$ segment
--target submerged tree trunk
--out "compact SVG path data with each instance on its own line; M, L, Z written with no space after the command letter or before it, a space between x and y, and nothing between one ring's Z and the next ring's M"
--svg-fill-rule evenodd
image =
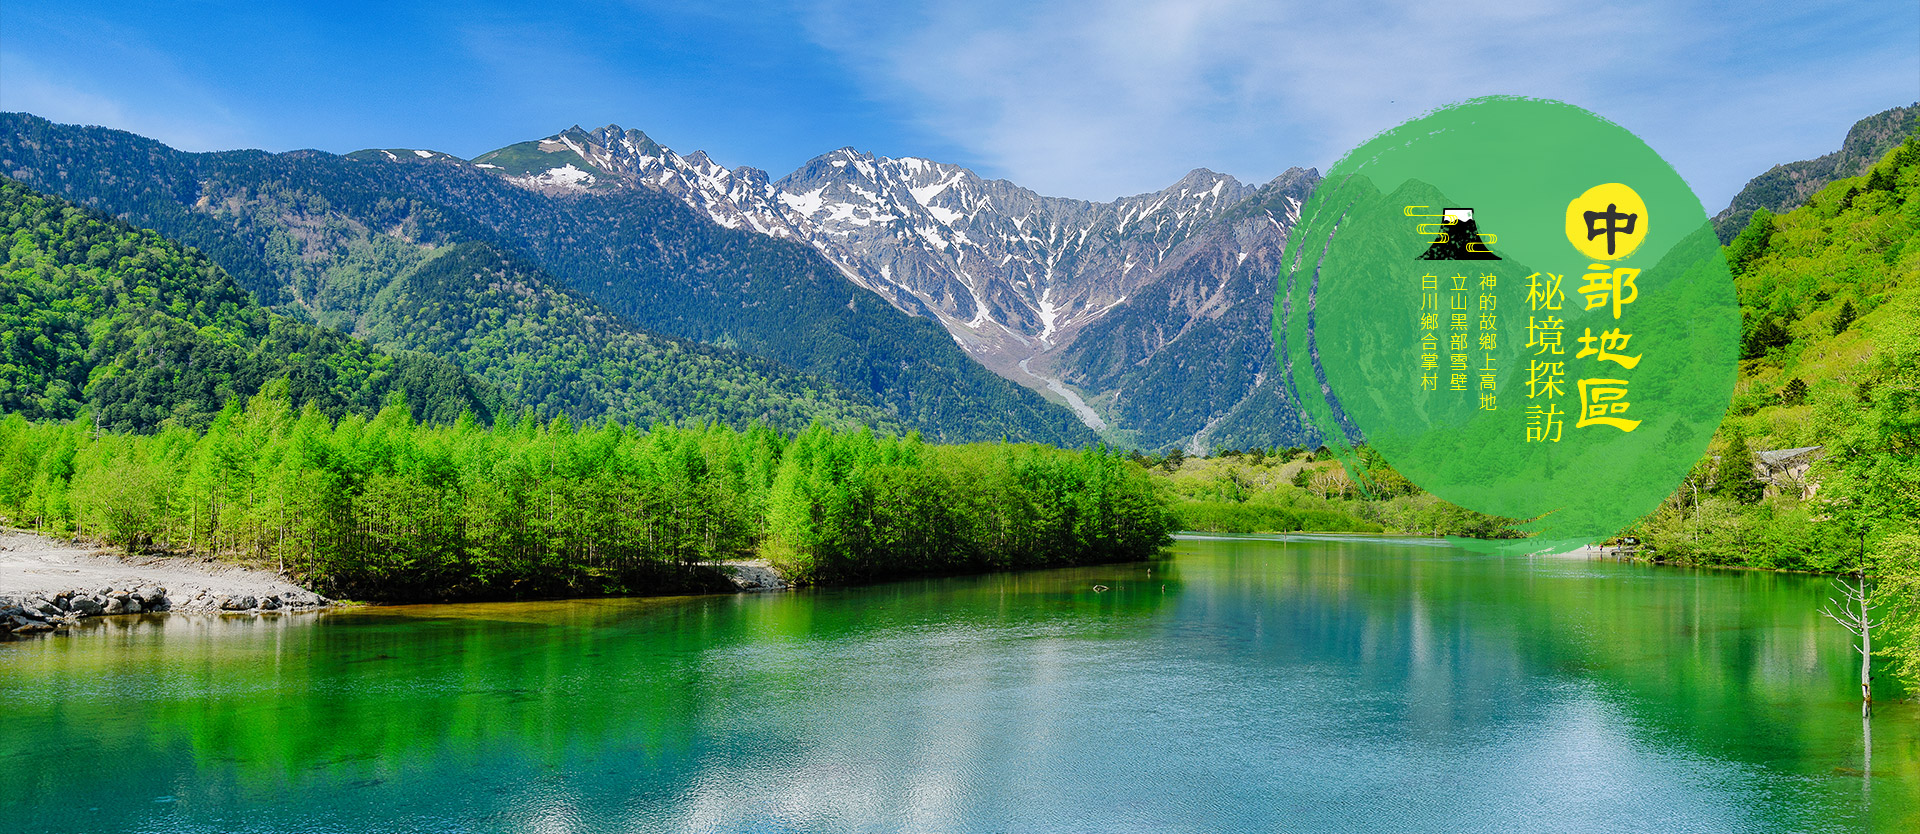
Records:
M1871 628L1874 623L1870 606L1870 593L1864 572L1853 575L1858 584L1850 584L1843 578L1836 578L1833 582L1840 594L1838 598L1831 598L1821 612L1860 639L1859 651L1861 657L1860 678L1862 691L1863 717L1870 717L1872 707L1871 678L1871 661L1872 655Z
M1872 740L1871 731L1870 709L1863 711L1863 739L1862 800L1863 810L1867 810L1870 805L1870 789L1872 776L1871 761ZM1870 813L1866 817L1871 818Z
M1861 651L1861 682L1863 701L1863 718L1871 716L1872 708L1871 677L1870 670L1872 653L1871 630L1872 623L1867 606L1867 597L1864 576L1860 578L1861 590L1859 601L1860 609L1859 623L1862 642Z

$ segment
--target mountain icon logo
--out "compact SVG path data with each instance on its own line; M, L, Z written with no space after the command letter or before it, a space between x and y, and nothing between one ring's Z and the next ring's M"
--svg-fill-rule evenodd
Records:
M1434 234L1434 240L1427 250L1417 257L1421 260L1501 260L1487 247L1498 240L1496 236L1479 232L1474 216L1474 208L1458 207L1443 208L1438 215L1415 212L1428 210L1423 206L1407 206L1404 211L1406 215L1416 217L1440 217L1440 223L1425 222L1418 223L1416 228L1422 234Z

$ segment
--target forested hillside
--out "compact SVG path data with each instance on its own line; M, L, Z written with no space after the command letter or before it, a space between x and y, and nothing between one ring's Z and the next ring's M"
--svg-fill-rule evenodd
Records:
M936 324L901 313L852 283L806 247L720 227L665 196L641 189L573 197L531 192L443 154L360 154L356 159L315 152L186 154L125 132L55 125L27 114L0 115L0 171L26 183L120 216L201 249L265 302L380 341L397 338L401 326L382 320L381 294L454 244L486 244L525 277L513 294L548 294L528 305L489 308L507 296L489 292L432 301L502 325L500 330L598 341L562 361L543 344L493 345L484 364L464 354L469 348L452 335L416 343L472 367L540 367L551 380L579 378L578 385L538 393L538 401L578 418L652 419L644 400L677 408L672 393L648 388L677 375L695 380L717 373L751 389L767 370L722 351L701 352L703 367L686 368L663 354L693 349L634 344L635 326L749 353L818 377L846 391L834 398L817 383L787 380L776 413L816 397L849 418L863 400L890 412L892 421L940 440L1025 439L1076 445L1093 439L1070 413L974 364ZM662 363L637 368L558 366L652 353ZM562 321L576 313L629 323L581 326ZM404 329L462 327L413 317ZM622 384L633 387L634 411L621 412ZM617 335L627 346L604 343Z
M102 428L140 432L162 425L205 426L230 398L251 396L272 379L286 378L293 403L314 405L322 414L374 413L393 395L403 395L415 419L449 423L466 411L488 421L500 395L445 361L418 354L382 352L337 332L268 312L204 255L57 199L37 194L9 180L0 180L0 235L7 247L0 271L0 411L37 419L68 419L88 409Z
M1865 573L1881 578L1887 612L1900 620L1908 676L1920 681L1920 140L1911 136L1862 176L1835 181L1812 196L1805 206L1778 217L1761 210L1727 249L1745 317L1741 377L1731 406L1711 449L1667 503L1633 530L1656 558L1678 562ZM1764 452L1803 450L1796 460L1813 462L1805 471Z
M664 421L717 421L741 427L758 421L792 433L816 421L840 427L867 426L886 433L906 433L906 427L890 412L838 386L761 359L640 331L594 304L552 289L549 278L523 259L484 243L461 243L435 248L401 270L366 303L354 324L372 341L452 358L471 373L500 387L509 403L541 415L612 419L642 425Z
M96 317L107 339L88 350L112 360L61 364L62 379L91 391L88 401L108 426L144 430L160 423L174 407L187 425L203 425L231 396L249 396L270 378L289 376L297 403L315 399L335 418L349 408L370 414L397 380L420 418L448 423L468 408L487 420L496 409L619 419L645 425L658 421L715 420L743 426L758 420L791 433L815 421L904 432L892 415L829 384L757 359L639 332L616 317L546 286L547 278L520 260L481 244L456 244L423 251L392 247L384 238L348 239L343 260L368 286L348 325L393 350L392 371L370 372L339 356L388 356L334 330L268 313L205 256L6 181L8 201L32 205L19 222L40 224L29 238L52 254L34 263L71 258L103 264L95 271L28 285L12 305L24 328L48 328L48 339L90 340L77 317L56 315L62 309L97 310L98 304L49 296L47 287L77 289L121 306L144 297L137 288L150 272L169 277L155 291L166 309L213 311L178 321L140 311L104 310ZM229 307L268 324L262 333L252 359L241 359L203 328L207 323L234 324ZM100 253L144 248L205 273L190 275ZM471 381L460 369L487 381L488 403L458 394ZM74 405L59 409L20 409L31 418L72 416ZM65 223L27 220L50 213L70 217ZM71 345L65 354L78 357L87 352ZM130 295L113 288L135 286Z

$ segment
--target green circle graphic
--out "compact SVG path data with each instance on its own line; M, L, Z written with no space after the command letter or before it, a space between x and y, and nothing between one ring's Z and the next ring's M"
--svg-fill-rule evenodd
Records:
M1342 157L1309 200L1288 240L1275 307L1275 346L1308 419L1365 489L1367 474L1355 465L1351 446L1364 441L1411 482L1447 501L1483 513L1530 520L1531 540L1474 546L1564 550L1607 538L1659 506L1699 458L1724 414L1736 379L1739 314L1733 283L1705 210L1680 175L1632 133L1584 109L1549 100L1494 96L1452 105L1384 132Z

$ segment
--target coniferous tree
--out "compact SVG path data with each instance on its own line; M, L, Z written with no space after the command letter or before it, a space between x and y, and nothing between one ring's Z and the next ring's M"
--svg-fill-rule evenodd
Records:
M176 425L147 436L100 432L89 419L32 422L15 413L0 423L0 513L15 524L96 538L130 550L152 548L216 553L271 564L303 577L319 590L353 598L402 600L502 598L701 587L699 565L763 554L800 582L830 582L1148 558L1165 544L1174 519L1142 467L1100 446L1076 452L1022 444L927 445L919 439L813 426L790 440L765 426L657 425L648 430L523 414L487 429L469 413L447 426L417 422L405 397L396 394L371 418L352 412L334 421L312 400L296 408L289 382L276 379L247 401L232 400L200 430Z
M1752 503L1761 497L1764 486L1756 477L1754 471L1754 456L1744 435L1734 434L1729 445L1721 454L1721 458L1715 474L1715 493L1743 504Z

